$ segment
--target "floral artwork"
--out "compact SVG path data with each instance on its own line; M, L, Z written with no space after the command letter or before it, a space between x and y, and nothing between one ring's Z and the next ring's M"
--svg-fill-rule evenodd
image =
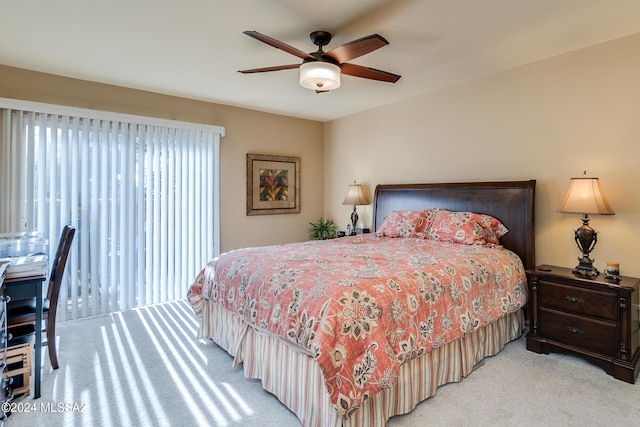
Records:
M300 158L295 157L252 154L247 154L247 215L281 214L300 213Z
M260 169L260 182L259 195L261 201L279 201L288 200L288 170L274 169Z

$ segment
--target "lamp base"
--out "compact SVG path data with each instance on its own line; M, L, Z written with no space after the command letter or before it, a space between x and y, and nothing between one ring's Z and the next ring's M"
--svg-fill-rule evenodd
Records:
M595 277L600 274L597 268L593 267L593 261L588 256L584 256L581 258L579 258L579 264L574 268L573 273L577 275L588 277Z
M351 234L352 236L358 234L356 233L358 222L359 217L356 209L356 205L354 205L352 214L351 215L351 224L352 222Z
M578 258L579 263L573 271L573 273L588 277L594 277L599 275L599 271L593 266L593 260L588 256L593 250L597 242L597 233L589 225L589 218L587 214L584 214L582 219L583 225L575 230L575 240L579 249L582 253L582 257Z

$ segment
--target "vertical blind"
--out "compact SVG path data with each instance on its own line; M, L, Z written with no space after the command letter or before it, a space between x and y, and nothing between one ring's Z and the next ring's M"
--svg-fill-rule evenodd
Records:
M2 113L1 177L0 195L1 207L0 232L37 231L45 233L49 240L49 257L55 252L62 227L67 223L76 228L76 235L69 257L60 296L59 319L74 319L184 297L189 284L208 260L219 253L219 144L225 128L104 113L98 114L89 110L69 111L56 107L37 109L28 102L29 109L3 108Z

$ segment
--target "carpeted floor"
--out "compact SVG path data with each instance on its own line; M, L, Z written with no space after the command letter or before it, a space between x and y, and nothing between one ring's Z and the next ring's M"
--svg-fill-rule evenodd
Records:
M299 420L273 396L262 389L259 381L245 379L240 366L233 367L231 357L213 343L195 340L197 322L187 301L176 301L83 320L62 323L58 326L60 370L51 370L45 349L43 367L42 398L35 400L28 396L16 399L14 407L21 410L8 417L5 426L207 426L300 426ZM490 358L462 382L441 387L436 396L422 403L410 414L393 418L388 423L389 427L422 426L615 426L640 424L640 383L632 385L614 379L601 370L577 357L565 354L539 355L526 351L524 337L511 343L499 354Z

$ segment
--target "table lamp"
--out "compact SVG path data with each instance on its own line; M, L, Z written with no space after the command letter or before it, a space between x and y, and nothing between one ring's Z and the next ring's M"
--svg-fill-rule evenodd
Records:
M351 215L351 225L352 223L351 235L355 235L357 227L358 221L358 214L356 208L357 205L365 205L369 204L361 185L358 184L354 181L353 185L349 185L347 193L342 205L353 205L353 211Z
M582 254L579 258L579 264L574 268L573 273L593 277L597 276L599 272L593 265L593 260L588 256L593 250L597 242L597 232L589 226L589 214L608 215L614 215L613 211L609 205L602 191L598 178L585 177L571 178L568 189L560 206L557 212L566 213L582 214L582 226L575 230L575 240Z

